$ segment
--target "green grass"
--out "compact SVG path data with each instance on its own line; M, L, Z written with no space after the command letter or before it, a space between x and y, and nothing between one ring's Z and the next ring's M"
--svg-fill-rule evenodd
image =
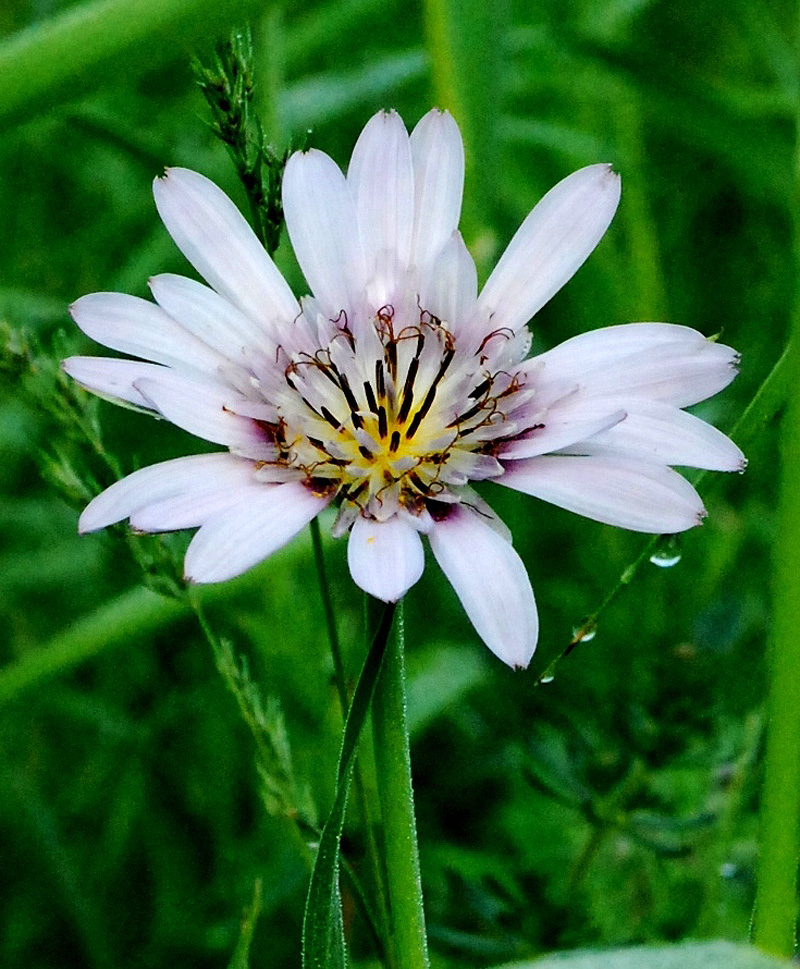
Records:
M204 602L210 621L248 665L234 665L245 701L261 696L262 712L246 723L191 612L142 589L142 570L163 556L158 540L75 533L83 476L108 481L109 469L59 413L67 392L51 366L26 375L9 365L0 388L0 961L8 969L203 969L229 965L284 969L297 967L310 856L291 811L318 826L331 808L342 725L309 535ZM461 969L526 961L547 951L713 939L746 941L755 895L778 455L774 400L753 426L747 475L706 476L701 488L710 513L705 525L681 538L681 563L668 570L645 564L602 612L596 636L557 665L553 683L534 682L640 553L644 539L495 488L490 500L511 527L537 593L543 634L530 671L514 674L488 655L433 561L405 605L413 769L429 942L435 969ZM273 8L254 29L263 123L273 139L308 139L344 164L363 124L378 107L397 107L410 127L435 103L451 105L465 131L470 159L463 226L483 278L535 200L556 180L585 163L610 160L623 175L622 209L596 254L533 323L536 350L585 330L627 320L666 319L716 334L742 352L741 376L699 412L725 430L732 428L785 349L794 298L793 222L796 85L793 11L786 5L609 0L489 5L449 0L409 7L375 0L327 0ZM92 350L66 315L71 300L97 289L145 293L149 274L188 269L157 220L149 184L165 165L187 165L215 179L246 209L232 165L209 131L205 104L193 85L186 48L205 53L246 3L143 3L157 18L126 33L92 17L91 43L77 31L89 5L8 1L0 11L0 80L0 117L1 317L15 333L34 333L49 358ZM106 446L124 470L195 450L189 437L147 417L102 404L91 405ZM361 599L346 574L344 542L333 542L322 528L347 675L354 678L364 656ZM374 966L370 936L345 879L344 920L355 966ZM367 868L355 799L342 847L356 873ZM284 239L276 258L299 294L304 286Z

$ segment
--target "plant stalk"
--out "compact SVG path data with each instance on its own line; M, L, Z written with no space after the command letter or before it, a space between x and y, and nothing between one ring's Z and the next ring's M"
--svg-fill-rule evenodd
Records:
M392 969L429 969L412 784L405 684L403 618L401 605L398 610L395 632L389 643L373 701L372 710L376 769L383 827L385 868L389 911L389 947Z
M759 947L776 956L792 957L795 952L798 905L798 859L800 855L800 496L796 474L800 465L800 278L800 103L796 123L795 189L793 200L795 289L788 362L790 375L787 403L781 427L778 512L773 562L773 611L771 633L770 683L767 710L767 734L762 796L758 880L753 929L754 940Z

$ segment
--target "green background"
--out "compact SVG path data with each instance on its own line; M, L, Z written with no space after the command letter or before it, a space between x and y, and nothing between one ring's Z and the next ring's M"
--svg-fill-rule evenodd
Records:
M97 289L145 294L149 274L190 271L157 219L149 184L165 165L186 165L212 177L245 207L230 161L209 132L207 108L193 84L187 51L205 52L229 26L253 22L260 107L268 137L279 147L305 138L344 165L360 129L377 108L396 107L410 127L434 104L450 105L463 129L469 154L463 230L484 279L521 220L551 184L581 165L610 160L624 178L618 218L589 262L533 322L536 351L591 328L632 320L668 320L716 334L743 354L736 384L695 411L726 431L732 427L784 349L793 296L791 208L798 81L790 5L729 0L618 0L491 4L442 0L424 6L361 0L279 5L191 0L98 5L7 0L0 12L0 170L0 318L40 339L44 354L30 373L10 362L0 390L0 945L0 964L11 969L81 965L97 969L226 966L239 940L241 916L261 878L261 907L250 954L252 967L296 967L308 865L293 823L270 803L253 765L253 742L191 616L145 590L124 536L76 536L82 478L94 468L85 441L57 418L66 386L46 360L93 350L66 315L71 300ZM746 940L753 901L777 455L774 422L761 422L747 445L748 473L707 477L701 488L710 518L680 540L681 562L669 570L645 564L601 615L596 636L558 666L554 682L536 687L536 679L639 554L644 538L584 520L534 500L488 487L485 494L512 529L536 591L543 631L530 671L512 673L484 649L434 562L406 602L413 759L425 900L434 966L455 968L521 961L552 950L711 938ZM299 796L323 817L330 806L341 725L308 536L208 599L212 621L246 658L263 697L281 705ZM197 450L196 441L164 424L102 403L95 409L105 444L124 470ZM362 602L346 571L345 544L325 540L349 672L354 675L363 654ZM355 965L369 966L369 940L346 893L345 914ZM299 294L305 287L284 240L276 258ZM363 851L354 819L343 849L357 867ZM159 556L157 541L135 539L148 555Z

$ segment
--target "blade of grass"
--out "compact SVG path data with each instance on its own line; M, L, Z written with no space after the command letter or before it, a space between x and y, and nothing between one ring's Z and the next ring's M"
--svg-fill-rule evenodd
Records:
M11 36L0 47L0 127L35 116L36 112L51 111L56 104L73 99L118 77L123 77L129 84L132 73L143 73L186 52L196 44L213 39L219 32L264 6L257 0L96 0L74 6L55 17L38 23Z
M381 669L395 613L395 604L386 604L361 673L346 720L337 774L338 778L336 798L322 833L309 888L305 912L303 932L303 969L329 969L344 964L343 941L341 934L341 906L338 885L340 854L340 843L350 782L360 735L367 716Z
M772 369L731 431L730 436L742 449L777 415L786 400L793 365L788 347ZM588 639L597 626L598 619L605 610L632 581L641 566L648 560L661 539L660 535L654 535L645 542L637 556L621 573L616 582L593 612L583 620L570 643L554 658L537 678L536 684L547 683L552 679L556 666L581 642ZM709 473L701 470L691 481L697 488Z

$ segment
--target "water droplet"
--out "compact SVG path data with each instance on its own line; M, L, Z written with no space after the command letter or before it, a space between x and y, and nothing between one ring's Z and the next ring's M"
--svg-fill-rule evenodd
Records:
M579 643L587 643L593 640L596 636L597 628L594 623L588 623L580 627L573 628L573 636L572 643L576 645Z
M650 557L650 562L655 565L662 568L669 568L678 564L681 559L681 553L679 545L678 537L673 535L661 541Z
M537 685L551 683L555 678L555 668L558 662L558 657L549 664L549 665L541 674L537 681Z
M738 866L731 862L725 862L720 867L720 874L722 878L729 879L735 878L738 873Z

